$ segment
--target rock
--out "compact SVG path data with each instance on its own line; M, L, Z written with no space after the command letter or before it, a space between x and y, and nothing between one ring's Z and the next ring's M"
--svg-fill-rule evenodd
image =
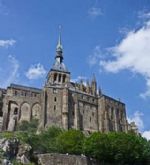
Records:
M26 164L30 163L29 159L30 155L31 154L29 154L31 149L32 149L30 145L26 144L21 144L20 146L19 144L18 151L16 159L17 161L23 164Z
M3 152L3 156L2 165L14 165L10 162L14 159L15 159L19 162L23 164L29 164L30 162L30 154L31 146L27 144L23 143L20 143L18 139L14 138L10 139L8 139L2 138L4 139L0 139L0 148L1 148Z

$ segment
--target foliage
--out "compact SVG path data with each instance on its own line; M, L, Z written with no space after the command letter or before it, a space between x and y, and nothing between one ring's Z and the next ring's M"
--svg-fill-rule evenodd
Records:
M11 132L8 131L0 133L0 139L3 138L10 139L14 137L15 137L15 136L14 132Z
M21 123L19 123L17 127L17 131L21 131L32 132L36 132L38 127L38 120L36 119L32 119L30 122L26 121L21 121Z
M77 154L81 154L82 152L82 147L84 139L84 136L82 132L78 130L68 130L70 131L66 131L61 134L57 137L57 146L59 150L59 152L64 153Z
M138 164L136 163L142 164L146 164L150 156L150 143L145 139L139 136L133 134L121 133L111 133L105 134L97 133L93 133L90 137L86 138L85 142L84 143L84 151L87 156L91 156L103 162L108 162L117 164L121 165L128 164Z
M95 132L85 139L83 147L84 148L84 152L87 156L95 158L99 160L105 161L106 160L110 159L111 156L109 150L110 152L110 142L108 138L107 134L102 134L98 132Z
M46 130L43 130L41 133L37 134L36 133L37 128L36 121L32 121L32 123L22 123L17 129L21 131L11 132L4 132L0 134L0 138L7 138L5 139L16 137L21 141L29 144L32 148L32 153L48 153L55 152L59 153L80 154L85 154L86 156L94 158L98 160L103 163L112 163L116 165L133 165L142 164L147 165L150 158L150 142L140 136L138 136L132 132L128 133L117 133L113 132L109 133L102 133L96 132L91 134L90 136L86 137L84 135L81 131L72 129L67 131L56 127L51 127ZM4 154L1 152L0 157Z
M48 128L46 131L43 131L39 134L38 135L36 134L32 135L29 139L30 140L29 143L32 147L35 152L40 153L55 152L57 152L56 141L56 137L63 131L59 128L53 127Z

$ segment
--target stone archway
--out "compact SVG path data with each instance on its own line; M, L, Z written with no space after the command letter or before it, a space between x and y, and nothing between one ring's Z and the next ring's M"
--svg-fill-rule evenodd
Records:
M37 103L33 105L32 110L32 119L36 119L40 120L41 118L41 105L40 107L39 103Z
M20 116L20 120L23 121L30 121L31 114L30 105L28 103L24 103L21 105Z

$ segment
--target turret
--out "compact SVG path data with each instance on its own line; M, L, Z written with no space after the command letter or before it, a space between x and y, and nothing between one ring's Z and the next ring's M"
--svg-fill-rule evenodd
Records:
M93 74L93 79L92 77L91 85L92 95L96 95L97 93L97 84L95 74Z

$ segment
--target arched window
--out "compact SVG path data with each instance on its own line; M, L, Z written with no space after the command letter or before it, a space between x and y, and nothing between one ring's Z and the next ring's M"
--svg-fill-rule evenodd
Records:
M67 82L66 81L66 75L63 75L63 83Z
M54 99L55 103L57 100L57 98L55 96Z
M14 110L14 115L17 115L18 114L18 110L17 106Z
M61 74L59 74L59 80L57 81L61 82Z
M55 72L54 77L54 81L58 80L57 79L57 74Z

